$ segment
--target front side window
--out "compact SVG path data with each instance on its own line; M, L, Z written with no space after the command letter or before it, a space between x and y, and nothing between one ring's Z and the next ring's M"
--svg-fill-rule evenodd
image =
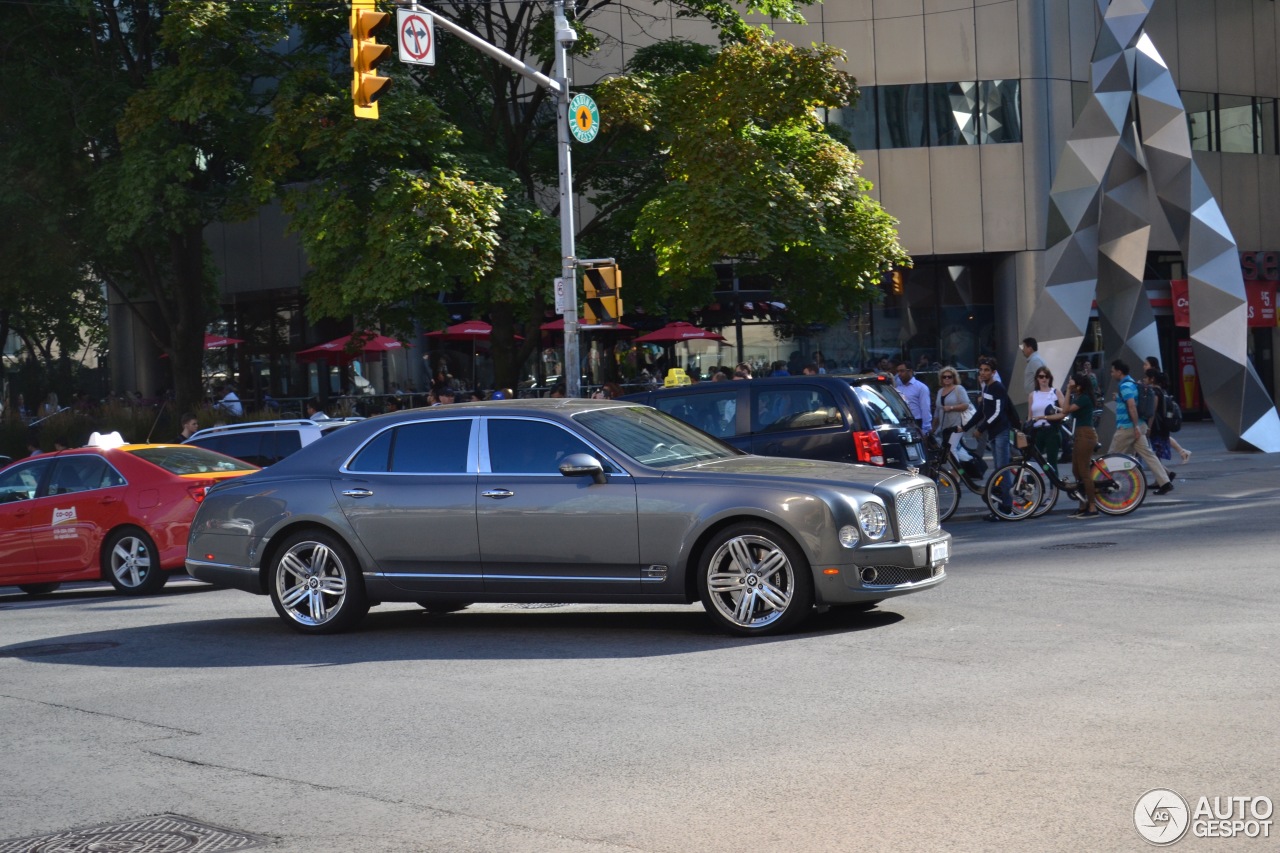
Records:
M510 418L493 418L488 421L488 443L491 472L502 474L559 474L559 464L570 454L584 453L599 457L585 442L558 425L541 421ZM606 470L611 470L606 463Z
M0 503L14 502L32 499L36 496L40 482L52 461L48 459L40 459L27 463L13 466L0 473Z

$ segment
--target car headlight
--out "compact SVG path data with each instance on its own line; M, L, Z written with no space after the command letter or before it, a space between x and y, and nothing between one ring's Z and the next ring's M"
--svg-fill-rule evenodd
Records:
M859 511L859 520L863 530L869 540L875 541L884 537L888 529L888 521L887 514L883 505L877 502L870 501L863 504Z
M843 525L838 532L838 537L840 544L844 547L852 549L858 546L860 539L859 529L853 525Z

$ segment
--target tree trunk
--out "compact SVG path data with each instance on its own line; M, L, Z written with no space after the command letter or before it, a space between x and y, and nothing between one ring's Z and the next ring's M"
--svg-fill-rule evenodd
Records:
M169 318L171 338L168 350L173 374L173 388L178 413L196 410L205 398L203 379L204 336L207 323L206 295L208 284L205 274L205 249L202 227L190 225L186 230L171 237L170 244L172 264L178 287L170 289L171 301L162 307L162 313Z

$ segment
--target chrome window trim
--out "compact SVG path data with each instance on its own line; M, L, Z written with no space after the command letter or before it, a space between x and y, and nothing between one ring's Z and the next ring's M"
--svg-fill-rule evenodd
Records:
M534 581L575 581L625 583L634 583L639 580L660 581L655 578L645 579L638 576L632 577L559 576L543 575L475 574L374 572L370 576L382 579L480 579Z
M338 469L341 474L358 477L383 476L412 477L451 477L475 475L478 471L478 439L477 418L472 415L461 415L456 417L438 418L424 418L401 421L389 425L373 433L352 452ZM408 426L423 423L439 423L459 420L471 421L471 428L469 432L466 468L464 472L409 472L387 471L364 471L354 470L349 467L352 461L371 443L386 432Z
M510 473L496 472L492 470L489 452L488 428L490 420L517 420L532 421L551 425L564 431L586 445L601 462L614 469L604 471L609 476L631 476L630 472L581 434L575 432L559 421L525 415L487 415L480 418L481 423L479 432L482 436L478 449L478 474L491 476L517 478L562 476L559 472L529 473Z

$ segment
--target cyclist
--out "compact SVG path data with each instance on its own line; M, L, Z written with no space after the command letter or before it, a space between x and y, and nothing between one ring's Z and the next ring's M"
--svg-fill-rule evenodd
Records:
M1075 519L1093 519L1098 517L1095 486L1091 469L1092 454L1097 443L1097 434L1092 422L1092 413L1097 404L1088 375L1078 371L1070 377L1068 384L1068 402L1062 412L1045 416L1045 421L1057 422L1069 418L1073 421L1074 435L1072 466L1077 483L1077 491L1085 497L1077 511L1068 517Z
M997 366L994 358L987 357L979 366L979 378L982 388L977 412L957 430L966 431L974 430L986 433L990 442L995 470L999 470L1011 462L1010 431L1014 409L1005 387L995 378ZM1008 482L1001 483L999 495L1000 511L1006 515L1012 512L1012 502ZM992 512L983 517L987 521L1000 521L1002 516Z

